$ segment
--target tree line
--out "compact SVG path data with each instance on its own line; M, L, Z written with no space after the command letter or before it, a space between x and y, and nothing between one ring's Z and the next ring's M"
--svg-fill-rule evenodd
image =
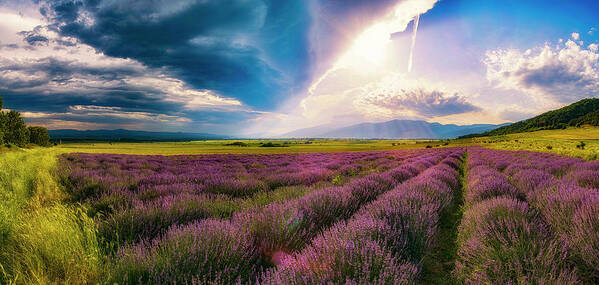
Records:
M13 110L9 111L2 111L3 105L2 97L0 94L0 144L13 145L23 147L31 143L42 146L50 146L50 137L46 128L37 126L27 126L24 121L19 112Z

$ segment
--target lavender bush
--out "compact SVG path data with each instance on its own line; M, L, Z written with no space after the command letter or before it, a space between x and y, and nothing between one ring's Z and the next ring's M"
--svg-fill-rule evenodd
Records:
M232 284L251 279L255 267L259 262L259 255L247 230L240 228L226 221L208 219L185 226L177 226L172 228L165 237L150 242L146 241L133 246L128 246L120 250L112 278L115 282L129 284L178 284L201 283Z
M456 263L456 273L459 279L467 283L476 284L492 283L503 284L527 283L554 284L565 284L574 283L578 278L575 271L570 269L565 260L565 247L553 240L549 230L529 208L525 202L505 197L499 197L483 201L476 204L465 213L460 229L458 259Z

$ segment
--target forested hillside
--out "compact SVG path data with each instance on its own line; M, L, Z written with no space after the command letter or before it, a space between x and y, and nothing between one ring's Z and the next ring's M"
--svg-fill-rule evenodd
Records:
M515 133L528 132L551 129L563 129L570 126L576 127L586 125L599 126L599 99L595 98L588 98L559 109L547 112L533 118L517 122L513 124L501 127L494 130L478 134L467 135L462 137L463 138L498 135L503 135Z

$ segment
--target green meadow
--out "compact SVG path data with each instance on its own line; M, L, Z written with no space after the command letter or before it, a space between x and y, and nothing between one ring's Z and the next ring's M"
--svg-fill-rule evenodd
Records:
M421 148L443 146L444 142L436 140L371 140L343 139L335 140L331 139L309 140L256 140L224 140L181 142L150 142L130 143L126 142L120 143L64 143L56 147L59 151L68 152L101 153L136 154L141 155L187 155L210 154L262 154L285 153L316 152L350 152ZM270 143L275 146L267 147L261 146Z
M524 150L555 153L591 160L599 159L599 127L585 127L583 128L571 128L560 130L547 130L498 136L450 140L369 140L347 139L285 140L225 140L182 142L99 143L64 143L54 148L61 152L107 153L150 155L185 155L208 154L261 154L311 152L341 152L374 151L401 149L414 149L432 147L449 147L479 145L493 149L512 150ZM272 147L262 147L262 145L270 142L278 146ZM579 146L584 142L584 148Z
M599 159L599 127L585 127L583 128L571 128L560 130L545 130L527 133L520 133L501 136L485 137L462 140L462 143L468 144L481 145L492 149L509 150L524 150L540 152L546 152L569 156L591 160Z

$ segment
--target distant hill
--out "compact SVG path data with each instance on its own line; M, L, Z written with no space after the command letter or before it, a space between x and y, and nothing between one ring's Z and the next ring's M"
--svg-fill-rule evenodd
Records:
M62 129L58 130L48 130L52 140L75 141L185 141L196 140L219 139L225 139L230 137L212 134L198 133L170 132L158 132L136 131L120 129L112 130L84 130L86 131L67 129Z
M496 128L502 125L482 124L466 125L462 126L453 124L430 123L425 121L415 120L393 120L380 123L363 123L340 128L331 128L330 125L323 126L298 130L282 135L282 137L297 138L375 138L388 139L392 138L413 139L438 139L455 138L463 135L488 131Z
M559 109L550 111L529 119L521 121L489 131L481 133L462 136L464 138L484 136L503 135L515 133L530 132L541 130L556 129L563 129L570 126L579 126L586 125L599 126L599 99L595 98L584 99L572 104Z

